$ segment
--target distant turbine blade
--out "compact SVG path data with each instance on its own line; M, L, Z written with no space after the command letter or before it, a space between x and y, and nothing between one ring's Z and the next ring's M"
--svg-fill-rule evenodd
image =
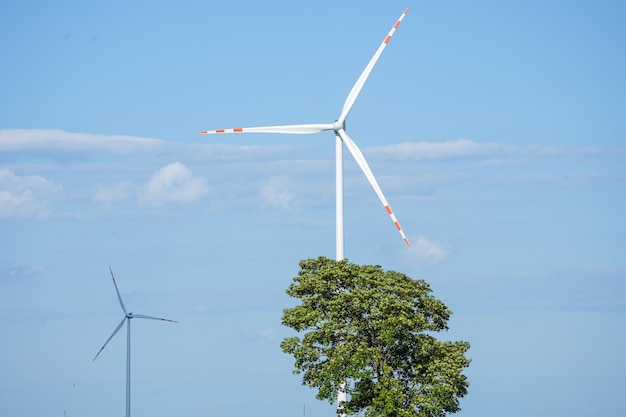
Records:
M168 319L144 315L138 314L132 314L132 318L136 318L149 319L155 320L166 321L171 322L178 323L178 321Z
M405 16L408 12L410 8L407 8L394 25L367 65L350 92L345 102L340 116L338 120L342 124L346 119L372 70L377 61L396 30Z
M109 265L111 275L115 286L116 291L121 307L126 315L127 314L128 314L122 299L118 288L111 268Z
M101 348L97 354L94 358L93 361L97 360L96 359L106 346L109 342L115 335L120 329L124 323L126 319L126 317L124 317L124 318L119 324Z
M296 134L311 134L329 130L333 130L333 124L302 124L298 125L270 126L258 127L223 129L199 132L202 134L209 134L232 133L273 133Z
M388 203L373 174L365 158L360 150L353 140L352 140L342 128L337 132L346 146L367 178L393 222L407 246L410 246L409 242Z

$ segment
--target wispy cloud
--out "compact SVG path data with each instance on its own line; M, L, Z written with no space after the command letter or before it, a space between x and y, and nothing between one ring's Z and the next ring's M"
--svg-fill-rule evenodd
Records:
M112 204L126 202L134 195L137 193L137 187L129 181L124 181L111 186L101 186L96 189L93 196L94 201L105 204Z
M272 176L260 188L259 195L262 201L261 206L265 208L278 208L285 209L289 208L294 198L294 194L288 190L288 181L283 177L276 177Z
M458 139L458 140L442 142L419 142L403 143L386 146L381 146L369 148L370 151L376 154L396 159L407 159L426 160L468 157L502 156L514 154L517 150L514 146L491 143L484 143L480 144L466 139Z
M252 146L234 136L230 144L216 143L204 137L193 143L167 142L163 140L120 135L109 136L51 130L0 130L0 159L8 162L0 187L0 217L29 217L44 218L62 209L53 210L53 204L63 196L67 204L64 210L70 212L82 204L85 197L100 207L115 205L159 207L184 204L190 207L210 194L221 196L206 205L214 211L232 206L290 210L334 204L333 165L332 148L307 144ZM363 149L382 188L390 199L399 194L408 199L434 195L447 186L502 186L550 188L574 187L626 180L614 167L621 166L624 149L567 148L535 145L522 147L501 143L482 143L464 139L450 141L404 143ZM347 197L371 196L371 190L360 171L347 154L344 174ZM558 171L554 169L554 157L563 159ZM611 157L611 164L597 164ZM293 210L293 217L302 215ZM550 165L541 163L550 160Z
M585 172L581 173L551 174L529 174L516 176L512 179L518 184L546 188L570 188L584 186L595 186L604 183L626 183L626 174L610 174L591 172Z
M5 169L0 169L0 218L35 218L42 219L47 217L53 210L53 201L61 197L62 190L61 186L43 177L37 175L23 176L16 176L13 171Z
M163 167L156 171L146 184L142 188L139 192L138 200L141 205L150 206L159 206L170 203L174 203L185 204L194 202L205 196L209 191L209 187L206 179L194 176L188 167L179 162L174 162Z
M45 270L42 266L34 264L35 265L21 266L17 266L11 267L4 269L0 269L0 279L11 280L17 280L29 278L40 274Z
M195 143L184 143L168 142L161 139L139 137L124 135L104 135L85 133L72 133L59 130L33 129L16 129L0 130L0 152L35 152L39 151L73 153L87 153L104 152L117 155L167 154L179 158L183 156L194 159L227 161L244 160L254 160L270 158L294 161L313 153L310 146L297 143L293 145L255 145L245 144L235 141L231 144L216 143L201 137ZM566 155L597 156L609 153L620 155L626 154L626 149L602 149L587 147L579 149L540 145L516 146L504 143L478 142L461 138L442 142L410 142L381 146L376 146L362 149L368 158L392 160L443 160L464 158L493 160L529 156L557 156ZM320 153L326 154L327 148L315 147Z
M159 155L166 158L171 158L202 161L223 161L227 162L242 161L251 161L268 158L278 158L282 156L289 160L297 159L302 156L304 146L300 144L290 145L271 145L267 146L246 144L235 141L231 144L217 143L200 136L197 142L191 143L170 142L160 139L121 135L103 135L87 133L73 133L60 130L32 129L0 129L0 153L6 161L16 155L20 156L19 160L26 160L25 156L36 156L40 160L42 156L47 160L60 160L64 163L76 160L80 160L79 156L87 155L100 158L112 155L123 157L142 157ZM310 148L307 153L312 154Z
M272 328L266 328L257 331L257 335L264 341L270 343L275 341L275 330Z
M559 147L550 146L530 145L526 147L519 147L502 143L478 142L462 138L454 140L441 142L409 142L385 146L369 147L368 152L381 158L399 160L441 160L459 158L490 159L498 159L533 155L540 156L556 156L571 153L575 151ZM580 150L580 154L590 154L590 149Z
M59 130L30 129L32 130L0 130L0 152L35 150L53 150L79 152L102 151L123 155L140 150L144 151L148 149L161 149L168 143L162 140L120 135L103 135L84 133L71 133Z
M435 241L421 235L416 238L411 238L411 244L409 251L410 256L415 257L421 261L431 263L437 263L446 259L449 255L451 251L451 247L450 244L444 241L440 240Z

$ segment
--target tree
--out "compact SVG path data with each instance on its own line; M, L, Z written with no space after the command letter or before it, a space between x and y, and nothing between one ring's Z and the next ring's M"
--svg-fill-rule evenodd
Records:
M469 384L462 372L471 362L464 355L471 345L463 341L438 341L432 333L448 330L447 322L452 312L445 304L431 295L431 289L427 282L413 279L394 271L383 271L380 266L352 264L346 260L338 261L323 257L301 261L298 275L286 291L289 296L301 299L301 304L283 311L282 324L302 333L303 337L287 337L281 343L282 351L293 356L295 360L295 374L302 374L302 383L318 390L317 398L332 403L341 384L345 383L348 401L340 406L346 414L364 413L364 417L422 417L441 416L459 411L459 399L466 394Z

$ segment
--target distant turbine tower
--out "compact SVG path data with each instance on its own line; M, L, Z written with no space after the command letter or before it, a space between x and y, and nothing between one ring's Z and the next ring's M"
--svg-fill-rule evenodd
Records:
M343 225L344 221L343 208L343 143L347 147L366 177L379 198L407 246L409 242L388 203L361 151L356 144L347 134L345 130L347 117L373 68L387 44L405 16L408 12L408 7L393 26L356 82L346 99L339 118L333 123L327 124L308 124L241 128L212 130L199 133L203 134L238 133L274 133L297 134L310 134L325 131L334 131L336 140L336 259L341 261L344 257L344 230Z
M101 348L93 360L94 362L96 359L110 341L121 328L125 321L127 322L127 354L126 385L126 413L125 417L131 417L130 408L130 369L131 347L130 319L137 318L150 319L177 323L177 321L144 315L129 313L126 309L117 286L111 267L109 266L110 271L120 304L125 316Z

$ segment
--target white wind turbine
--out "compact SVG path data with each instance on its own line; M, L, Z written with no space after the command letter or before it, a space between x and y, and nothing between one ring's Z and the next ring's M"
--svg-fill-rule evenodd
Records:
M343 174L343 143L348 149L367 178L408 247L409 242L388 203L361 151L356 144L348 135L345 130L347 117L373 68L387 44L410 8L406 8L383 41L352 88L346 99L339 117L334 123L326 124L309 124L222 129L199 132L203 134L238 133L274 133L297 134L311 134L326 131L334 131L336 139L335 143L336 153L336 259L341 261L344 257Z
M177 321L167 319L132 313L127 311L122 299L113 274L111 267L109 267L111 275L121 307L125 315L122 320L101 348L93 360L94 362L96 359L110 341L120 329L126 321L127 325L127 339L126 384L126 412L125 417L130 417L130 372L131 344L130 321L134 318L139 318L173 322L177 323Z
M335 132L336 166L336 260L344 260L344 228L343 199L343 145L344 143L363 172L388 213L407 246L409 246L409 242L388 203L361 151L356 144L348 135L345 130L347 117L373 68L394 33L410 9L406 8L391 29L353 86L346 99L339 117L334 123L326 124L308 124L222 129L199 132L203 134L238 133L273 133L296 134L311 134L326 131L331 131ZM347 396L344 383L338 393L338 409L342 408L341 404L347 400ZM341 411L340 416L346 416Z

